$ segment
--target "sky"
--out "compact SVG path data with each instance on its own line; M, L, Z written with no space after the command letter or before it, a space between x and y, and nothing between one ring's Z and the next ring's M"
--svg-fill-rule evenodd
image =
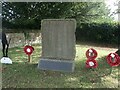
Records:
M118 1L120 1L120 0L109 0L105 0L105 2L108 8L111 9L111 11L110 9L111 15L117 8L118 10L118 6L114 4L117 4ZM114 14L116 15L113 15L115 21L118 21L118 14Z

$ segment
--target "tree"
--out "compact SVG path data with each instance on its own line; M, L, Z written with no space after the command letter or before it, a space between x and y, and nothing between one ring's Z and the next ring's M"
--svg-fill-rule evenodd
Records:
M120 57L120 24L118 24L117 34L118 38L118 50L116 52Z
M119 22L120 14L120 1L119 0L114 4L118 6L118 9L112 14L118 14L118 26L117 30L118 42L118 50L116 52L120 57L120 20Z
M2 5L2 17L3 27L8 28L21 28L26 29L24 28L33 29L40 29L40 24L42 19L63 18L74 18L76 19L78 24L82 22L93 22L97 21L101 19L105 20L109 18L108 16L109 10L107 9L106 8L104 3L94 2L75 2L63 3L57 2L20 2L22 3L14 2L3 2Z
M64 14L68 8L69 6L70 8L71 3L67 4L69 3L40 3L38 2L32 3L28 2L30 3L25 2L21 3L17 3L13 2L13 3L8 2L4 2L2 6L3 6L2 14L3 16L3 26L5 26L9 28L13 28L12 27L16 28L20 28L22 26L24 28L35 28L39 29L40 27L41 20L47 18L60 18L60 16ZM60 14L57 14L58 13Z

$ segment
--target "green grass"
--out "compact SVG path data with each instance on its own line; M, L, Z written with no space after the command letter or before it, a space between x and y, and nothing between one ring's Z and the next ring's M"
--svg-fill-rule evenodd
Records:
M3 70L2 75L2 84L3 88L118 88L118 68L116 67L110 67L107 63L105 57L107 55L111 52L115 52L116 49L110 48L105 48L86 45L81 45L77 44L76 47L75 69L75 71L73 72L64 72L52 71L38 70L37 67L38 62L40 58L41 52L41 46L36 45L36 46L34 45L35 50L32 55L32 59L30 63L27 62L27 54L26 56L23 50L23 47L18 47L9 49L9 57L12 59L13 63L12 65L7 65L3 64L2 66ZM85 64L86 58L85 53L88 48L90 48L93 47L98 51L98 56L96 60L98 61L98 68L94 69L89 69L85 68Z

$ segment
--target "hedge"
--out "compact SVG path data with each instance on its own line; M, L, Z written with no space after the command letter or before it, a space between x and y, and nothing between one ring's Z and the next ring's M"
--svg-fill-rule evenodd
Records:
M76 39L77 41L81 41L82 40L95 42L100 43L105 43L114 44L118 44L118 41L120 45L120 39L119 41L120 35L120 24L116 23L82 23L77 27L76 32Z

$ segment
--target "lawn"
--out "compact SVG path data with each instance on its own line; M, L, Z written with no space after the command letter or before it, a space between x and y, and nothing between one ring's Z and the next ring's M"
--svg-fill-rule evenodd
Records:
M76 44L76 50L75 67L75 71L73 72L64 72L52 71L38 70L37 67L38 62L40 58L41 52L41 46L37 45L34 45L35 50L32 55L31 57L31 61L29 64L27 61L27 54L26 56L23 50L23 47L19 47L11 48L9 50L9 57L12 59L13 63L12 65L7 65L3 64L2 67L3 68L2 75L2 87L5 88L118 88L118 68L116 67L110 67L107 63L105 58L110 52L114 52L117 50L114 48L99 47L92 45L80 44ZM85 53L88 48L90 48L92 47L97 50L98 54L98 56L96 60L98 61L98 68L94 69L89 69L85 68L85 64L86 58Z

